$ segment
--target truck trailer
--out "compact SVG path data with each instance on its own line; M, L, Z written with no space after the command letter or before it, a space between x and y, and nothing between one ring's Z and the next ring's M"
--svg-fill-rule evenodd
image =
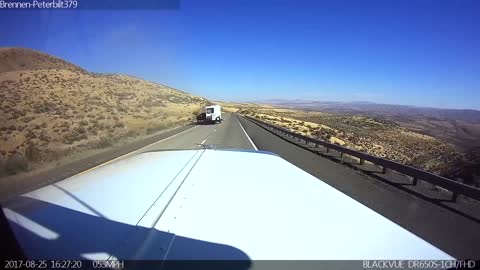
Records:
M205 107L205 122L210 123L219 123L222 121L221 112L221 106L219 105L213 105Z

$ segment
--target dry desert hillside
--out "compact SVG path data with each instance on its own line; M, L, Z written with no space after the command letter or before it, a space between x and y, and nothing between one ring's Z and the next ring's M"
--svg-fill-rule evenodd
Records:
M0 48L0 73L7 72L25 70L46 70L51 69L68 70L72 71L85 73L85 70L75 65L57 57L41 52L29 49L23 48L14 48L8 47L6 48Z
M92 73L56 57L28 49L12 48L2 48L0 55L0 176L10 175L20 171L28 170L32 163L59 159L70 153L93 148L103 148L122 138L152 133L158 130L191 121L194 117L194 113L208 102L207 100L163 85L124 75Z
M406 128L394 121L362 115L349 115L297 109L281 108L270 105L221 103L232 110L288 129L294 132L320 139L336 144L408 165L419 168L454 179L462 178L465 183L474 184L480 162L480 158L476 152L466 153L459 151L455 145L436 137L419 133L414 130Z

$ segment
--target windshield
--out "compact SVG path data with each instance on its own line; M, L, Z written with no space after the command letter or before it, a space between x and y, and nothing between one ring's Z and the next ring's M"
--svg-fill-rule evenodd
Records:
M117 168L142 168L122 183L127 185L146 177L154 177L147 189L156 190L155 181L163 178L184 179L197 174L209 181L255 178L260 184L267 179L297 179L295 174L275 175L283 168L292 166L363 205L456 258L479 258L480 252L480 61L480 1L308 1L282 0L203 1L185 0L59 1L67 6L59 7L58 1L0 0L0 20L2 27L0 42L0 204L45 187L88 177L87 182L108 178L103 167L146 153L169 152L170 159L155 160L144 154L142 162L127 162ZM290 205L269 200L277 190L275 183L258 204L266 218L249 214L252 208L245 208L239 215L252 224L268 221L269 214ZM244 204L256 190L237 183L218 182L218 205L229 198L221 188L235 187L245 195ZM117 202L104 202L91 209L77 201L75 205L93 215L109 218ZM51 203L55 204L56 194L102 198L99 190L78 194L73 183L70 190L53 189ZM253 233L240 234L241 228L254 228L240 225L230 230L245 237L245 243L275 238L265 229L257 240L247 240ZM205 149L212 150L199 170L186 170ZM106 254L105 247L88 243L85 254ZM269 152L279 159L268 164L254 155ZM288 192L303 194L309 185L300 183ZM347 213L353 228L361 214ZM146 209L165 198L156 193ZM302 246L300 239L283 245L288 248ZM327 214L325 220L333 231L337 226ZM117 199L128 200L132 194L119 194ZM216 237L206 237L205 241L217 242ZM246 152L251 163L243 165ZM116 189L101 185L103 192ZM46 235L62 237L60 231ZM396 245L392 250L410 248ZM336 202L331 201L331 209L336 209ZM227 149L236 155L225 155Z

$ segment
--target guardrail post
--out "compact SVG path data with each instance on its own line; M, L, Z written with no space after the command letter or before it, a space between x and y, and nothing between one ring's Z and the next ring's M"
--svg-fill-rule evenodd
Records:
M382 172L380 173L385 174L386 174L387 168L384 166L382 166Z
M341 152L340 153L340 158L343 158L343 154L345 153Z
M365 160L364 159L360 159L360 165L364 165L365 164Z
M330 150L327 146L326 151L328 154Z
M452 197L451 201L453 202L457 202L458 194L459 193L453 192L452 193Z
M418 181L419 180L415 177L412 178L412 183L413 185L417 185Z
M318 148L319 147L318 143L315 143L315 148Z

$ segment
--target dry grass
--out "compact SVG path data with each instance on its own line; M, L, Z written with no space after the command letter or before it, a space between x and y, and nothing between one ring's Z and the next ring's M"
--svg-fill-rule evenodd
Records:
M57 57L53 56L38 51L30 50L32 49L21 48L5 47L0 49L0 73L9 71L32 70L54 69L65 70L69 70L79 72L86 72L85 70L75 65Z
M453 145L434 137L418 133L401 126L395 122L371 117L299 110L295 109L285 109L237 104L238 112L277 125L281 126L298 133L341 145L377 156L427 170L438 174L448 176L454 168L463 157L462 153L458 152Z
M163 85L124 75L89 73L65 61L45 54L23 49L10 49L0 49L1 62L0 71L0 175L9 175L30 169L31 163L45 162L62 158L73 151L81 151L85 149L96 149L108 147L122 138L147 134L193 120L196 112L209 101Z

